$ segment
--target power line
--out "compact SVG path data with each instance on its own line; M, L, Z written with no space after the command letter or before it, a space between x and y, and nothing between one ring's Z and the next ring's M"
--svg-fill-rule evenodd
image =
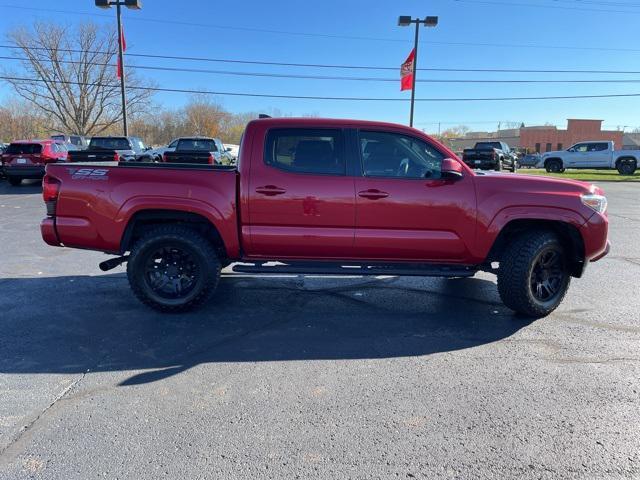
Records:
M218 70L142 65L136 65L131 68L144 70L195 73L255 77L288 78L296 79L315 80L354 81L379 82L398 82L398 78L364 77L334 76L309 75L274 73L229 71L225 70ZM506 80L502 79L417 79L416 82L421 83L500 84L578 84L583 83L587 84L608 83L640 83L640 79L598 79L594 80L572 79L510 79ZM116 68L116 64L96 62L85 62L69 60L58 60L58 63L79 65L84 64L96 66L112 66ZM30 61L28 58L19 57L0 56L0 60Z
M380 97L349 97L327 96L287 95L240 92L222 92L216 91L153 87L130 86L129 89L148 91L213 95L289 99L318 100L351 101L407 102L409 99L402 98ZM548 100L577 99L617 98L640 97L640 93L629 93L627 94L572 95L562 96L494 97L474 98L470 97L462 98L417 98L416 101L425 102L440 102L503 101ZM97 86L109 88L117 88L117 85L63 81L59 80L48 83L84 86ZM0 76L0 80L30 83L46 83L46 80L20 77Z
M232 30L250 32L275 34L295 36L326 38L345 40L378 41L400 43L409 43L409 40L396 38L359 36L323 33L277 30L203 23L149 18L136 16L126 19L130 21L136 21L185 26ZM640 52L640 49L596 47L523 44L493 43L463 42L420 41L421 44L469 47L525 48L581 50L614 51ZM2 4L0 7L30 11L38 11L62 14L111 18L109 15L90 12L81 12L75 11ZM513 6L517 4L502 2L495 2L471 0L453 0L457 1L464 1L472 3L484 3ZM639 12L618 11L622 13L640 14ZM595 10L608 13L617 10ZM569 7L554 7L558 8L571 8ZM531 6L523 3L522 6Z
M476 4L495 5L515 7L529 7L559 10L578 11L592 12L613 13L620 13L636 15L640 13L639 11L621 10L586 8L574 7L558 5L534 4L528 3L506 2L491 0L453 0L459 2Z
M129 57L163 59L221 63L244 64L272 66L298 67L365 70L398 71L400 67L391 67L356 65L316 64L264 61L241 60L200 57L176 56L149 54L126 53L125 56ZM558 73L603 74L640 74L640 70L594 70L572 69L516 69L494 68L447 68L427 67L418 69L418 71L446 72L475 73L533 73L537 74ZM68 49L60 48L57 50L70 53L109 54L115 56L115 52L92 50ZM0 45L0 48L17 50L21 48L11 45ZM44 47L29 47L33 50L49 50Z

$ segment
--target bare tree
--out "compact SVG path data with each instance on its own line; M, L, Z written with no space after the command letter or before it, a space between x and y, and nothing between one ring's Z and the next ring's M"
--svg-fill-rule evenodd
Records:
M17 79L8 80L18 95L43 111L48 119L48 127L53 130L86 135L97 134L122 121L120 91L114 61L117 50L117 36L113 29L102 27L92 23L83 23L74 30L64 26L40 23L36 23L32 29L20 28L8 32L8 39L15 47L17 53L26 59L22 62L23 72L7 75ZM130 67L126 72L126 78L129 88L127 96L127 110L133 114L149 108L152 91L138 88L145 86Z
M11 141L21 139L35 138L47 135L45 124L45 117L42 112L31 104L22 100L11 98L4 101L2 106L0 106L0 140L5 141Z

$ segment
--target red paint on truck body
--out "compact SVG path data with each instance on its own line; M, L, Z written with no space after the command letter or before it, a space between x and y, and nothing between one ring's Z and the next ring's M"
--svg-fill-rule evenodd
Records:
M396 133L424 142L444 156L459 161L453 152L418 130L399 125L376 122L308 118L298 119L258 119L249 123L243 137L237 171L201 168L131 167L47 165L47 173L61 182L55 217L43 220L42 231L46 243L119 253L127 226L140 211L176 211L197 214L215 226L225 246L228 260L272 259L412 261L479 265L483 263L500 232L510 222L516 220L551 220L573 225L583 238L585 260L597 258L607 251L607 218L582 204L580 197L595 188L583 182L509 174L477 174L461 162L463 175L461 179L393 178L363 176L359 136L361 131ZM270 129L336 129L345 135L346 175L296 173L265 164L266 137ZM103 175L77 175L78 168L105 170Z

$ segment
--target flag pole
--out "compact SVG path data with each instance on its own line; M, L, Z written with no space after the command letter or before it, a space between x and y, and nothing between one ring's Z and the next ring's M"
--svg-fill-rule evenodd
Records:
M414 55L412 73L412 86L411 93L410 116L410 121L409 126L413 128L414 112L415 93L416 79L417 63L418 55L418 47L419 29L420 21L415 22L416 27L415 32Z
M122 105L123 130L124 136L128 136L127 116L126 109L126 94L123 52L123 43L122 45L123 35L121 21L121 2L117 1L116 5L117 13L118 41L119 53L118 51L120 81Z
M402 27L409 26L415 23L415 36L413 54L411 87L410 120L409 125L413 128L414 113L415 93L417 66L419 39L419 27L420 23L424 23L425 27L435 27L438 23L438 16L428 16L423 19L417 18L414 19L410 16L400 16L398 19L398 25ZM404 86L401 82L401 90L405 90ZM401 74L401 81L405 75Z

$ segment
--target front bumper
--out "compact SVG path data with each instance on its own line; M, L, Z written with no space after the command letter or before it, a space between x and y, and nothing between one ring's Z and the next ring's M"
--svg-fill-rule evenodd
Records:
M5 165L4 170L5 176L10 177L26 179L38 179L43 177L45 173L45 165L35 165L21 166Z
M606 216L595 213L584 223L580 229L584 244L585 261L594 262L602 258L608 254L611 248L610 242L608 238L608 220Z

